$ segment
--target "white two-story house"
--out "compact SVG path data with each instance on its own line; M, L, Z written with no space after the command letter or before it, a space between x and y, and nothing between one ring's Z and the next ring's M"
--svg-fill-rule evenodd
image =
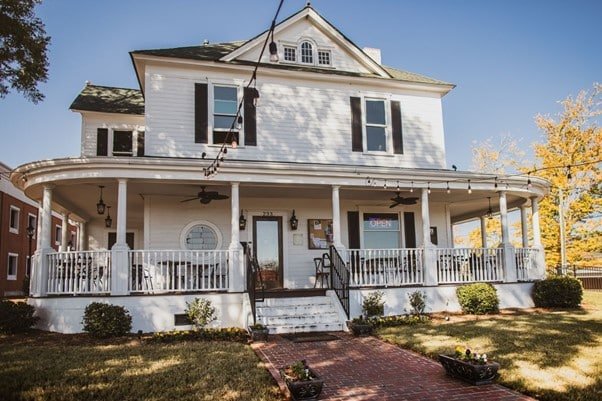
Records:
M503 308L531 306L531 284L545 274L536 207L549 186L537 178L495 176L446 168L441 98L454 88L452 84L383 65L378 49L360 49L309 5L269 30L248 41L130 52L140 89L125 89L87 84L70 107L82 117L81 156L32 162L16 168L10 179L41 206L30 302L37 307L43 329L65 332L80 332L83 310L90 302L99 301L126 306L133 316L134 330L157 331L178 328L187 302L197 297L209 298L218 309L218 325L246 327L255 317L276 331L341 330L346 319L360 315L364 294L379 288L385 292L386 314L401 314L409 310L407 293L421 289L427 296L428 311L457 310L456 286L470 282L494 282ZM452 224L493 215L501 220L503 241L499 247L483 246L477 249L458 249L453 247ZM51 209L78 223L80 238L74 249L56 252L49 247ZM513 248L508 235L508 210L522 208L523 248ZM256 80L247 88L257 63ZM272 52L262 50L269 41Z

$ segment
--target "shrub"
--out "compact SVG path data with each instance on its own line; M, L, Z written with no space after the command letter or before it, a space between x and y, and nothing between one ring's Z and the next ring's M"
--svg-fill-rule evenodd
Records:
M420 324L425 323L430 323L430 318L426 315L395 315L389 316L374 317L366 321L374 327L392 327L399 326Z
M472 284L464 285L457 289L456 293L463 312L471 314L482 314L498 312L498 308L499 302L496 289L490 283L476 283Z
M200 298L196 298L191 302L187 302L187 308L185 312L188 318L193 324L197 329L203 328L212 322L216 320L216 308L212 306L211 301L206 299Z
M82 323L84 324L83 330L98 338L105 338L123 336L129 333L132 327L132 319L128 311L124 307L97 302L93 302L86 307L84 314Z
M0 302L0 332L5 333L15 333L27 331L29 329L38 322L38 317L34 316L35 308L32 306L24 302L16 302L18 303L3 299Z
M382 301L384 294L382 291L375 291L368 294L364 299L362 307L362 311L367 318L375 316L380 316L384 315L384 301Z
M570 277L552 277L541 281L535 282L533 290L533 298L536 306L541 307L566 307L571 308L578 307L582 301L583 293L582 285L578 279Z
M426 294L418 290L408 294L410 305L412 309L411 313L414 315L423 315L426 307Z
M248 342L249 336L245 329L233 327L231 328L212 328L189 331L174 331L155 333L149 340L150 342L161 343L171 343L181 341L223 341L240 342L244 343Z

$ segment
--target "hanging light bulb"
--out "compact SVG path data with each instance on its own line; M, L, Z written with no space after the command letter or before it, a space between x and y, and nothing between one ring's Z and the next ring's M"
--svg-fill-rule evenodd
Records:
M497 189L498 187L498 177L496 176L494 180L494 188Z
M471 183L469 179L468 181L468 194L471 194L472 192Z
M227 148L224 147L223 152L223 154L227 154Z
M367 184L370 185L371 183L371 179L369 176L367 179Z
M386 191L387 187L387 181L385 178L384 184L384 188Z
M235 149L236 149L238 145L237 142L236 138L233 138L232 142L231 143L232 148Z
M532 187L532 183L530 178L528 178L527 183L527 189L529 189L529 191Z
M413 194L414 190L413 181L411 181L411 187L410 192L412 192Z
M567 179L570 180L572 179L571 168L571 167L569 164L567 167Z
M239 115L237 121L237 129L240 130L242 128L243 118L241 115Z
M446 186L446 190L447 194L450 194L451 192L449 185L449 181L447 181Z
M430 194L431 194L431 191L430 182L428 182L427 187L427 193Z
M258 90L254 87L250 89L252 90L253 103L253 105L256 109L257 108L259 104L259 100L260 96Z
M399 182L397 179L396 191L400 191Z

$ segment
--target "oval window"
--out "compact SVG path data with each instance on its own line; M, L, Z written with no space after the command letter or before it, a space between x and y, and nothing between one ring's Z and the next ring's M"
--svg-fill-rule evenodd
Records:
M215 230L211 227L207 225L203 224L197 224L190 228L186 234L185 241L185 245L186 249L193 250L212 250L217 249L218 245L218 236Z

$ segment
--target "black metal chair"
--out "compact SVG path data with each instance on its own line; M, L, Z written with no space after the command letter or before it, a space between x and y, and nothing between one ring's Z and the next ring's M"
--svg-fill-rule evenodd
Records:
M314 287L315 289L319 280L321 284L321 288L329 288L329 280L331 268L330 257L328 253L324 253L322 257L314 258L315 269L315 280ZM325 287L324 282L327 282Z

